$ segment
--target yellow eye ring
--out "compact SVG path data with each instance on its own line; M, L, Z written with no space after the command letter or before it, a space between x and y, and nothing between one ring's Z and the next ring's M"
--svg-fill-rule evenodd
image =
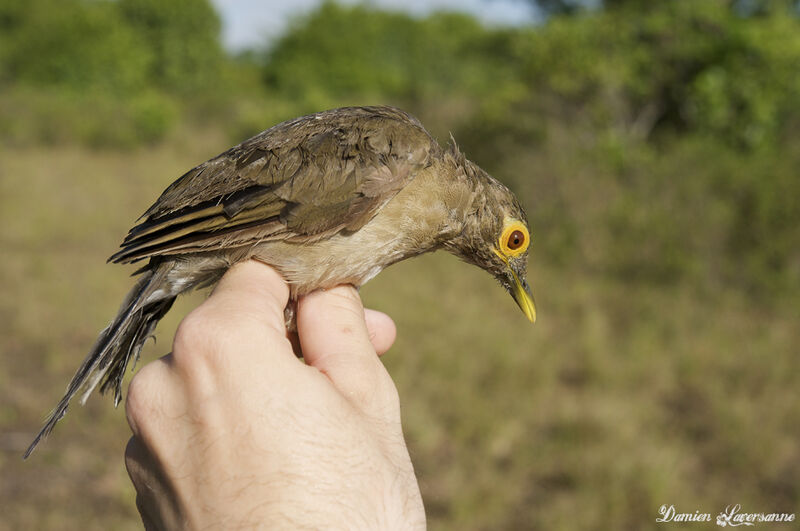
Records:
M530 242L530 237L526 226L522 223L518 221L512 221L506 225L502 233L498 242L502 254L507 257L515 257L521 255L528 249Z

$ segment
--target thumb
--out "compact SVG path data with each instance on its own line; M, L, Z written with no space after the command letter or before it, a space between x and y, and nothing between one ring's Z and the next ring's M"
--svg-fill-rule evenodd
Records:
M297 325L299 338L304 358L307 364L314 367L326 375L340 393L362 410L378 408L384 413L386 406L396 401L397 391L387 372L382 364L370 339L363 306L356 290L351 286L339 286L332 289L314 292L300 299L298 303Z

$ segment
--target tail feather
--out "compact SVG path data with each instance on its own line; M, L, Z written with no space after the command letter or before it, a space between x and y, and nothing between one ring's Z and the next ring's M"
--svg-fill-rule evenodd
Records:
M134 324L129 328L130 338L126 337L121 341L121 346L128 345L125 355L118 355L113 358L109 367L105 371L105 378L100 387L100 392L104 394L110 389L114 389L114 405L117 406L121 400L122 381L128 365L133 358L132 369L136 365L145 342L152 335L159 320L167 313L174 303L176 295L147 306ZM87 389L87 395L81 399L84 403L91 390Z
M87 390L82 394L81 403L85 401L99 382L105 378L101 386L101 393L114 388L115 406L121 401L121 386L125 371L131 358L134 358L134 365L147 338L151 335L160 319L169 310L178 294L168 289L167 276L170 270L169 264L155 265L144 272L143 276L125 298L116 317L108 327L101 332L95 344L68 385L66 392L46 421L43 427L27 450L23 458L27 459L39 443L51 432L58 421L64 416L73 397L85 385Z

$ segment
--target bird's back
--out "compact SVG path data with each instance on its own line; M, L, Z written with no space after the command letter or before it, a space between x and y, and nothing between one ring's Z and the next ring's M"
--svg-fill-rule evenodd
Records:
M226 247L247 245L264 239L302 241L319 239L343 230L356 231L421 170L441 155L441 148L416 119L393 107L351 107L318 113L281 123L197 166L170 185L144 215L144 221L133 228L112 261L128 262L154 256L200 252L217 248L222 241Z

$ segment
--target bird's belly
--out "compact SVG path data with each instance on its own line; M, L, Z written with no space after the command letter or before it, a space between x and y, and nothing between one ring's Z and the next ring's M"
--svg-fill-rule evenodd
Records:
M254 247L252 257L276 268L290 285L292 299L318 289L326 289L342 284L350 284L359 287L377 275L388 265L404 258L402 251L394 240L386 241L377 248L373 246L365 246L364 236L357 233L346 236L336 235L326 240L309 243L270 242Z

